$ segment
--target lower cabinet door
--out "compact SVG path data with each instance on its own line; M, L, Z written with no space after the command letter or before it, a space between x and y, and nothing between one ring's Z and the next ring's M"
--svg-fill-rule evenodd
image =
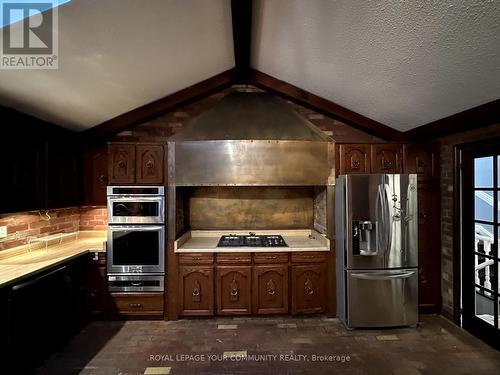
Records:
M223 315L228 315L251 314L251 266L217 266L216 271L216 285L217 307L217 313Z
M254 266L253 271L253 312L257 314L284 314L288 313L288 264L283 265L265 266Z
M292 314L315 313L321 313L325 311L326 301L326 283L327 277L325 264L316 264L312 265L296 265L292 266L292 273L291 277L292 289Z
M213 290L214 278L212 266L204 266L195 265L191 266L180 266L179 271L179 315L186 316L205 316L214 314L214 294Z

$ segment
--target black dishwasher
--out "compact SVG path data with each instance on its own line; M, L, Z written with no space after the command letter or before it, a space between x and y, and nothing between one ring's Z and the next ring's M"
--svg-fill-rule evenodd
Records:
M86 319L86 309L82 303L83 279L84 271L82 261L76 260L32 277L11 287L9 291L8 308L8 334L7 342L9 358L12 366L33 367L64 343L81 328Z

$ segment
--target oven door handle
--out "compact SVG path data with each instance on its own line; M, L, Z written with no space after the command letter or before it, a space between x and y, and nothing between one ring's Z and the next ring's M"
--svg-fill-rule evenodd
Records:
M145 196L125 197L109 196L107 201L120 202L145 202L143 201L150 202L162 202L164 199L164 197L151 197Z
M157 231L164 230L164 226L142 225L143 226L133 225L111 225L113 226L109 226L109 230L112 231L121 231L125 230L132 231Z

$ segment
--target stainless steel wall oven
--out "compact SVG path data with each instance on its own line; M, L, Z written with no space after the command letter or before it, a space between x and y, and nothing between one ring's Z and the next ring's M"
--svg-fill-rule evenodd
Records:
M164 187L144 186L108 186L107 191L108 223L111 224L164 224L165 208Z
M108 196L108 263L107 267L108 277L108 286L111 291L125 291L163 290L163 282L165 271L165 199L163 186L111 186L107 188Z

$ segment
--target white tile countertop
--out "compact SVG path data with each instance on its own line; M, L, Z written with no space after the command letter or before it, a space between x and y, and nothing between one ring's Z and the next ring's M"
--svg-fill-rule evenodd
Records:
M106 231L83 231L64 235L60 237L52 235L43 239L37 239L34 243L14 249L2 251L0 254L0 287L4 286L36 273L67 261L88 252L98 252L105 251L104 244L106 240Z
M186 232L183 236L179 237L174 243L174 252L178 253L201 252L278 252L311 251L330 251L330 241L322 234L314 230L308 229L303 230L245 230L207 231L195 230ZM286 247L216 247L221 236L231 234L244 235L248 235L251 231L259 235L281 235L288 246Z

